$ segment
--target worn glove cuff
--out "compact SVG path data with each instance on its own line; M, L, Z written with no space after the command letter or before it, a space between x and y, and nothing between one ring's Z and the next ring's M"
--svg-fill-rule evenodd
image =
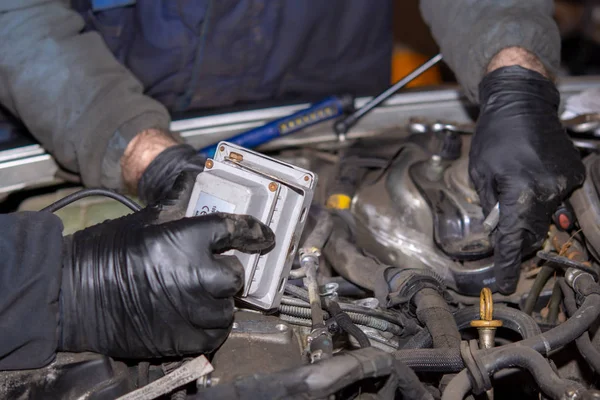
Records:
M203 171L203 167L205 159L197 154L196 150L188 144L183 144L170 147L163 151L152 161L143 174L138 184L138 196L147 204L154 204L166 196L168 192L181 172L188 170L194 171L199 173Z
M560 102L560 94L555 85L552 81L541 74L535 71L517 65L499 68L487 74L481 82L479 86L479 96L481 107L484 108L489 103L493 103L497 101L499 96L505 94L511 96L513 101L518 101L522 97L528 99L535 97L539 99L538 104L546 104L551 107L555 113L558 109Z

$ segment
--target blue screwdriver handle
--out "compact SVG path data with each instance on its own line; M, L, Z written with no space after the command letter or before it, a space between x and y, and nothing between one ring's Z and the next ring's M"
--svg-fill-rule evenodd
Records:
M350 96L331 96L305 109L285 117L270 122L264 125L239 134L225 141L247 148L253 148L263 144L281 136L291 134L321 122L335 118L353 110L353 98ZM203 148L198 153L206 157L213 157L217 149L217 144Z

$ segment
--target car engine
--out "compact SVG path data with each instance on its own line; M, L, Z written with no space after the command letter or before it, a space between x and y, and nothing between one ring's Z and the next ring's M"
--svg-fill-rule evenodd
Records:
M210 367L194 371L198 359L138 360L117 359L90 353L78 354L60 353L52 364L39 370L0 372L0 397L14 399L147 399L158 398L183 399L491 399L600 399L596 386L600 363L600 283L600 159L594 140L576 141L587 169L586 182L555 212L543 248L531 250L523 261L517 292L507 296L496 293L493 269L494 232L489 230L467 171L470 140L474 127L470 122L418 117L414 116L395 127L380 128L375 124L369 135L340 141L265 147L263 151L272 157L319 175L303 233L289 250L294 265L278 289L281 296L269 310L239 300L229 337L215 353L202 355Z

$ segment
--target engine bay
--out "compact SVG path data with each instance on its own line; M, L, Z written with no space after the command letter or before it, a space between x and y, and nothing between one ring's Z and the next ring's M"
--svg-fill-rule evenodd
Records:
M600 391L596 391L600 360L600 285L600 155L594 138L574 136L587 170L586 182L555 212L543 247L531 249L523 261L517 291L509 296L497 293L493 271L494 233L484 223L486 219L468 175L468 155L474 126L468 106L437 108L435 101L418 100L419 92L395 99L408 118L398 117L392 106L368 118L357 134L343 139L320 136L315 129L306 136L284 138L260 149L271 157L319 176L302 234L287 251L294 262L288 276L275 289L281 294L268 310L243 301L236 303L235 319L227 340L215 353L205 355L213 371L178 383L172 391L165 378L174 380L193 359L128 361L89 353L77 354L61 353L52 364L40 370L0 372L0 397L14 399L141 399L160 398L183 399L377 399L461 399L465 398L584 399L600 398ZM189 132L210 131L210 126L181 129L181 136L198 147L202 138ZM230 124L240 128L241 120Z

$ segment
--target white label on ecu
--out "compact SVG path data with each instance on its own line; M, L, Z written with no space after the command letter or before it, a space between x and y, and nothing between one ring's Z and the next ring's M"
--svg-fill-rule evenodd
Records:
M232 213L234 212L236 207L235 205L210 194L204 192L200 192L193 215L198 216L205 215L217 212Z

